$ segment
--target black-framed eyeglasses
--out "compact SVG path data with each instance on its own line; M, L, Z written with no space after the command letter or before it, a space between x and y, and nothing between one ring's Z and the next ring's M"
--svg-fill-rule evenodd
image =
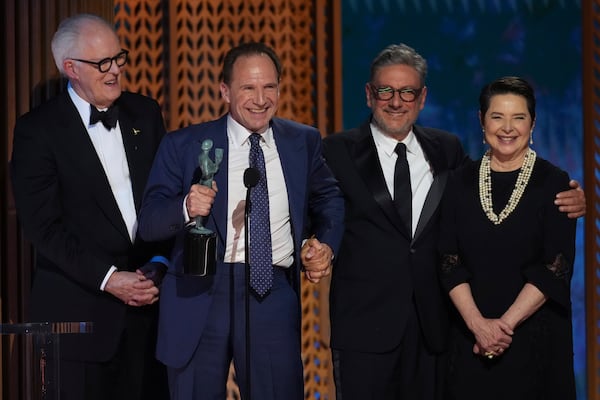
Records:
M413 102L419 97L423 90L423 88L407 88L395 89L391 87L387 86L379 87L375 87L374 85L370 84L373 94L377 100L387 101L391 100L394 96L394 92L398 92L401 100L405 102Z
M96 62L87 60L74 58L69 58L75 61L83 62L88 64L93 65L102 73L106 73L111 69L113 61L115 62L118 67L122 67L127 63L128 59L128 50L122 49L119 53L113 57L108 57Z

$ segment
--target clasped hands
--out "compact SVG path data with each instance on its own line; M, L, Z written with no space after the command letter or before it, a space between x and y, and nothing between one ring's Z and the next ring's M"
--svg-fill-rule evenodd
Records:
M327 244L319 242L319 240L314 237L309 238L311 239L306 240L301 249L301 259L304 269L306 278L313 283L318 283L323 278L329 275L331 272L333 253L332 249Z
M470 329L475 337L475 343L473 347L473 352L489 359L502 355L507 348L511 345L512 341L513 330L510 325L501 319L494 319L482 318L471 325Z
M115 271L110 277L105 286L105 291L118 298L126 304L130 306L142 306L152 304L159 300L159 290L158 286L162 280L167 266L159 266L153 265L158 263L148 263L135 272L125 271Z

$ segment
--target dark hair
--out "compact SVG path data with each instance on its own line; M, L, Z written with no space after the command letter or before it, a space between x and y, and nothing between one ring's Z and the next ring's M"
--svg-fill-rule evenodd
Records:
M535 111L536 103L534 91L531 85L521 77L509 76L500 78L484 86L480 94L479 98L480 112L483 119L489 107L491 99L494 95L508 94L512 94L524 97L526 101L529 114L534 122L536 116Z
M382 67L394 65L406 65L415 69L420 76L421 86L425 85L427 73L427 63L425 59L411 47L401 43L397 45L395 44L388 46L378 54L371 64L370 78L370 82L372 82L377 71Z
M222 76L222 80L225 84L229 85L232 79L233 67L238 58L256 55L266 55L271 59L275 66L277 74L277 80L279 81L282 69L280 60L272 48L260 42L250 42L241 44L229 50L229 51L225 56L223 63Z

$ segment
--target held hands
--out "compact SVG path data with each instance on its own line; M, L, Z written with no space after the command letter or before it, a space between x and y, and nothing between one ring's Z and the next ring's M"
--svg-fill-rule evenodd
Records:
M122 271L116 271L111 275L106 284L105 291L118 298L126 304L132 306L141 306L155 303L158 299L159 290L151 279L146 278L141 271L136 272Z
M314 237L307 240L304 244L301 250L301 260L305 270L306 278L313 283L317 283L324 277L328 276L331 271L331 261L333 256L333 252L329 245L320 242Z
M571 180L568 185L573 189L558 193L554 202L555 205L559 206L559 210L562 212L566 212L569 218L577 218L585 215L586 211L586 201L584 192L577 181Z
M186 199L186 208L190 218L194 218L198 216L205 216L209 215L213 203L218 190L215 180L212 183L212 188L210 188L200 184L196 184L192 185Z

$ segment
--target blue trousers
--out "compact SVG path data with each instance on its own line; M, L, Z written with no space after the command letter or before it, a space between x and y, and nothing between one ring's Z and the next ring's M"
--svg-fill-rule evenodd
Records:
M303 370L301 357L300 312L298 295L291 286L284 269L274 266L274 282L270 294L260 302L250 293L249 298L249 327L247 331L245 299L247 288L244 264L226 264L225 268L218 268L217 273L220 277L216 279L212 303L205 328L191 361L182 368L168 368L171 400L222 400L226 398L226 383L231 360L233 360L236 372L236 380L240 388L242 399L248 399L248 389L252 400L300 400L304 399L303 386ZM249 350L249 368L247 368L247 350Z

